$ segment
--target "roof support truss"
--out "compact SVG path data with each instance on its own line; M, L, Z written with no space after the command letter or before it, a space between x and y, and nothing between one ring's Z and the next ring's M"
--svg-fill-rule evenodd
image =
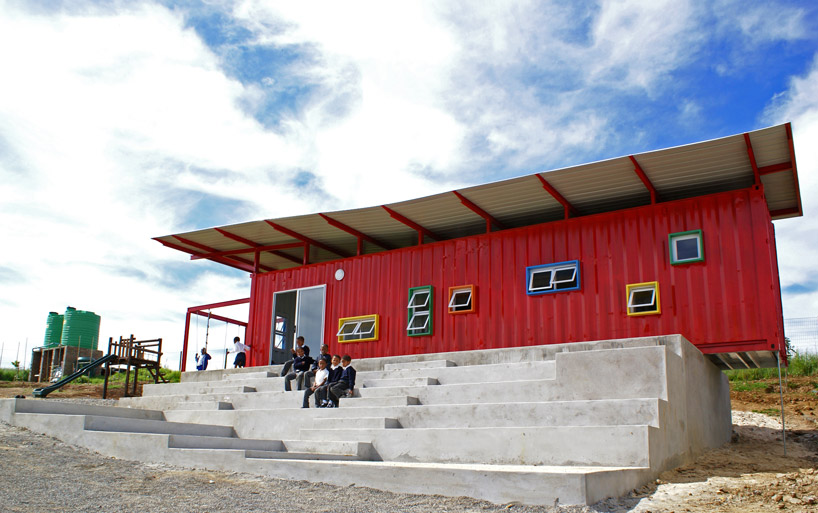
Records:
M224 264L223 259L231 259L244 264L243 270L253 273L258 271L260 269L266 272L275 270L275 268L264 266L255 267L255 262L233 255L224 257L218 256L210 259ZM205 245L177 235L172 236L183 243L197 248L207 252L208 253L217 253L215 249Z
M578 212L548 181L539 174L534 174L540 181L544 189L556 200L563 206L565 220L572 216L579 216Z
M197 254L196 252L190 249L183 246L162 240L158 238L153 238L162 244L163 246L193 255ZM216 261L224 265L240 270L247 272L252 272L252 269L247 268L246 266L242 265L237 262L224 259L213 259Z
M795 157L791 124L788 121L785 126L788 142L788 146L791 165L792 163L792 172L796 195L796 201L797 205L795 208L797 211L797 215L803 215L802 205L800 193L800 187L798 179L796 162Z
M462 204L486 220L486 232L490 234L492 224L500 230L505 229L505 226L490 214L481 208L457 191L452 191L458 198Z
M245 248L233 250L220 251L211 253L191 255L191 260L204 259L218 257L238 255L252 253L259 253L282 249L299 248L305 246L305 243L300 242L262 246L258 246L250 248Z
M357 255L361 255L363 248L362 241L366 241L387 250L395 249L390 245L382 242L351 227L324 214L319 213L320 218L321 217L331 225L356 237L357 239Z
M237 235L220 228L213 228L226 237L238 242L240 242L254 248L261 248L262 244L256 242ZM272 254L280 258L299 264L301 263L301 259L280 251L274 250L260 250L260 252L264 252L268 251ZM256 258L257 262L260 259Z
M743 135L747 149L748 155L753 172L755 185L761 185L760 172L754 154L750 138L748 133L744 133Z
M643 170L638 162L632 154L629 158L634 166L634 171L643 183L648 190L650 194L651 204L655 204L658 200L658 195L656 189Z
M443 237L439 236L415 222L398 213L383 204L382 208L389 213L392 218L417 231L418 235L418 245L422 245L424 236L428 237L436 241L443 240Z
M276 230L289 236L305 243L304 250L304 262L308 262L309 246L314 246L344 258L351 256L344 252L315 240L298 233L269 220L265 220L266 223Z

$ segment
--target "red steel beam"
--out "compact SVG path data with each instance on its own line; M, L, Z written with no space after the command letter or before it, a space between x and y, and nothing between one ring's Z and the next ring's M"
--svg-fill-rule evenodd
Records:
M792 162L782 162L784 163L775 164L764 166L758 168L759 175L763 176L765 175L783 171L788 171L792 170Z
M194 313L200 311L217 308L232 306L240 304L246 304L250 302L250 298L241 298L243 299L238 299L208 304L200 305L189 307L187 311L190 313Z
M208 312L203 312L198 311L194 312L191 312L191 314L200 315L198 316L206 317L228 323L239 325L246 328L249 323L242 321L240 321Z
M349 256L347 253L310 238L296 232L280 225L272 221L266 220L265 222L278 231L303 242L309 245L315 246L324 250L345 258Z
M158 239L159 238L153 238L166 247L187 253L193 255L198 254L194 251L179 245ZM253 272L252 267L247 267L236 262L231 261L226 259L213 259L222 264L247 272Z
M197 254L191 256L191 260L204 259L219 257L230 256L256 252L256 253L281 249L287 249L299 247L303 247L306 243L300 242L294 243L287 243L264 246L259 246L252 248L244 248L240 249L214 252L215 253Z
M658 196L657 192L654 186L647 176L634 156L630 155L629 158L634 166L634 171L649 191L651 199L651 204L655 204L657 202Z
M757 185L761 185L760 174L759 170L750 139L748 132L743 134L747 150L749 159L752 167L754 178L754 183Z
M237 235L220 228L215 228L216 231L229 238L255 248L261 247L261 244ZM302 260L283 252L273 250L269 252L281 258L300 264Z
M210 253L216 252L215 249L205 245L177 235L173 235L173 237L183 243L197 248ZM234 260L243 264L247 267L245 270L250 272L254 272L254 262L237 256L228 256L227 258ZM220 257L215 257L211 260L224 263L224 259ZM269 271L274 270L273 268L262 266L258 266L262 269Z
M363 240L387 250L395 249L394 247L359 231L322 213L317 214L320 216L331 225L356 237L359 242L358 246L359 246L358 254L360 255L361 252L360 247L360 241Z
M491 225L493 224L500 230L506 229L503 224L490 214L481 208L457 191L452 191L458 198L462 204L486 220L486 229L487 233L491 233Z
M569 219L570 215L578 216L578 211L543 177L539 174L534 175L540 180L543 187L548 193L564 207L564 211L565 219Z
M803 215L800 191L800 187L798 179L793 140L791 123L787 122L785 126L788 141L788 145L792 167L792 171L796 197L798 215Z
M189 333L190 329L190 323L191 315L188 311L186 314L185 327L184 337L183 341L182 356L180 366L180 371L185 373L186 367L186 357L188 346Z
M418 235L418 245L422 244L424 235L436 241L443 240L443 237L439 236L415 222L398 213L383 204L382 208L387 211L392 218L417 231Z

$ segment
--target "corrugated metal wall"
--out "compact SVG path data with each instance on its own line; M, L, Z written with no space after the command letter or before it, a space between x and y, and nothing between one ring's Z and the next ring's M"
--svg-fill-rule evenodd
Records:
M357 358L446 351L494 348L681 333L705 352L766 350L783 344L783 328L773 228L762 191L753 188L475 236L258 275L253 279L251 310L252 365L267 364L274 292L327 284L325 338L333 352L346 352ZM530 296L525 293L525 270L527 266L579 259L582 279L581 290ZM431 336L406 336L408 288L434 285L434 330ZM671 266L668 253L668 233L703 229L705 262ZM339 318L377 313L381 316L380 337L378 341L338 344L335 336ZM659 281L662 314L627 317L626 283ZM449 286L476 285L476 312L452 316L447 310ZM343 281L336 281L333 275L339 267L346 272Z

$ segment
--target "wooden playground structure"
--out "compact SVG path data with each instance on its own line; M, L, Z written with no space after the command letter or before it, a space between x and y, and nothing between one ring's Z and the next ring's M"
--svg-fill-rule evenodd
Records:
M135 396L137 392L138 373L140 369L145 369L151 376L155 383L168 383L161 373L162 339L157 339L137 341L132 333L128 339L120 336L117 342L113 337L109 338L108 354L116 356L105 364L103 392L101 398L107 398L108 382L113 366L120 368L125 365L125 384L123 393L125 397Z

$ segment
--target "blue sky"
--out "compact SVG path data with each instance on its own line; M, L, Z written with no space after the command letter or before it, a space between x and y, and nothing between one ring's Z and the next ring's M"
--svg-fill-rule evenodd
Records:
M248 276L204 261L193 262L151 240L153 236L242 221L372 205L412 198L468 185L743 132L786 121L793 122L805 217L776 222L785 318L818 316L818 284L813 263L803 257L818 238L818 221L812 199L818 192L818 155L813 142L818 135L818 10L811 2L668 1L566 2L269 2L258 0L225 1L41 2L0 0L0 241L0 344L41 344L47 312L71 305L102 314L102 337L136 334L148 338L162 336L178 352L186 306L248 296Z

